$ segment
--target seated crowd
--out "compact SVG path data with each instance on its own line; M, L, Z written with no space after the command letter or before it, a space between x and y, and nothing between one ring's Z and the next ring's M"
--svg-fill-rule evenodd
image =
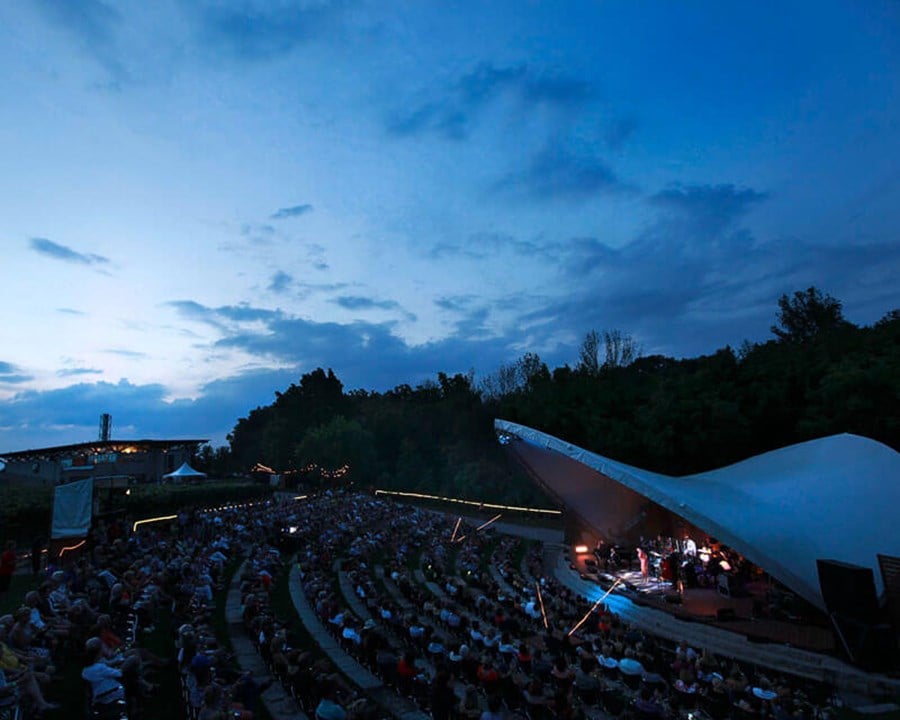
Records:
M55 711L54 680L63 666L79 658L88 709L96 716L139 717L157 671L171 664L181 669L186 715L203 720L252 716L269 681L242 672L219 644L210 619L228 562L244 559L240 582L243 622L263 658L308 716L327 720L376 720L389 712L336 669L295 622L277 617L271 597L295 551L302 591L318 619L342 647L391 688L438 720L555 720L612 716L644 720L704 714L713 719L815 719L828 715L828 689L729 660L683 643L673 645L627 624L601 604L591 613L592 604L543 571L541 546L455 522L454 518L360 493L331 490L306 500L191 513L187 521L143 526L126 538L122 528L98 527L87 552L52 573L13 615L0 617L0 699L13 692L34 717ZM162 613L172 616L177 657L161 658L140 646L144 631L152 629Z
M320 621L359 662L437 718L465 715L494 720L504 715L537 718L574 718L594 712L648 718L704 713L712 717L811 718L826 713L827 689L714 656L710 651L671 644L631 627L601 605L575 633L568 632L590 611L591 603L542 572L540 547L463 525L451 543L456 526L452 518L362 494L328 493L294 507L289 517L304 592ZM300 641L250 612L250 628L284 680L312 713L318 706L318 687L354 706L353 716L373 713L337 675L325 678Z

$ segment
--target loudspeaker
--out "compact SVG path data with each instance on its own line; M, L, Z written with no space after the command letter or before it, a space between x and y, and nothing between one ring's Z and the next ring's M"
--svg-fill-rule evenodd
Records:
M820 586L824 602L829 613L836 613L864 624L871 624L877 621L879 613L874 581L874 575L871 569L834 560L818 559L817 564Z
M897 635L889 624L869 624L837 613L831 618L836 630L838 648L847 653L850 660L867 671L883 671L892 669L896 665L898 648L897 643Z

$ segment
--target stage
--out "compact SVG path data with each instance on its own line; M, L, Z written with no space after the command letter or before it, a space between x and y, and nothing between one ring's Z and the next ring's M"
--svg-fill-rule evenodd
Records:
M767 606L767 585L761 582L747 584L740 595L725 596L717 588L685 587L681 593L670 583L652 576L645 579L637 569L625 569L605 571L585 563L591 556L579 556L572 560L575 569L584 579L592 581L607 589L618 581L617 592L624 594L638 604L657 608L683 620L705 623L743 635L753 642L786 644L820 653L834 653L836 649L832 630L824 624L818 624L800 619L790 620L767 618L761 610Z

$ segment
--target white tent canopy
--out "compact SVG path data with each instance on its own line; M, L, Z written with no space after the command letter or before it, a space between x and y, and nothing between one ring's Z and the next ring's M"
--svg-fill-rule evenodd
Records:
M163 478L179 479L198 478L206 477L206 473L201 472L194 469L190 466L188 462L184 462L177 470L163 475Z
M775 450L717 470L681 477L674 477L646 471L601 456L531 428L497 419L494 428L517 437L539 449L572 459L663 506L732 547L813 604L824 609L818 578L816 559L833 559L873 569L877 591L884 591L876 554L900 556L900 534L897 530L897 509L900 505L900 453L873 440L850 434L836 435ZM591 512L584 506L585 492L563 478L541 477L570 505L577 496L580 513L590 522ZM600 491L589 502L604 503Z

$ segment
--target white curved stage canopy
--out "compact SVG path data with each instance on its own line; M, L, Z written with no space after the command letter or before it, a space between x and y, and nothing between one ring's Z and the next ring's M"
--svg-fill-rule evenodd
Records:
M650 472L606 458L539 431L500 419L494 421L496 430L519 438L537 449L571 459L661 505L731 547L816 606L824 609L816 563L817 558L837 560L873 569L878 594L884 592L876 554L900 556L900 453L874 440L850 434L836 435L783 448L713 471L678 477ZM541 479L558 491L561 498L591 523L590 503L603 504L602 479L595 477L594 490L585 479L567 482L564 461L550 472L561 474L551 478L544 475L552 465L542 464Z

